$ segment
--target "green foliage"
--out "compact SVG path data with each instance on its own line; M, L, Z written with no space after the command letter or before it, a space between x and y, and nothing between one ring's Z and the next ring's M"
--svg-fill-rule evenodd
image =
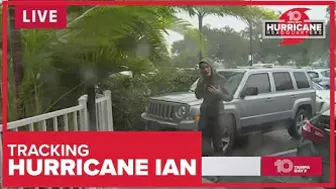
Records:
M208 26L203 26L203 34L206 39L206 43L204 45L206 50L205 54L213 59L220 60L224 61L226 66L241 65L246 65L247 61L248 49L248 41L242 37L238 32L229 27L218 29L212 29ZM185 35L184 39L173 43L172 47L172 52L177 55L174 58L174 62L177 62L176 66L183 67L195 67L199 59L198 56L198 51L197 47L192 39Z
M156 7L134 6L97 6L93 7L68 8L69 27L64 30L21 30L21 35L23 47L13 49L13 51L22 53L24 62L15 62L23 66L24 76L21 83L19 98L10 100L9 104L15 105L17 101L24 105L24 117L32 116L61 108L68 107L77 103L77 98L84 93L86 88L85 84L94 85L97 81L102 80L110 74L122 71L126 69L139 73L152 69L156 62L161 62L167 59L168 52L165 45L164 34L165 30L173 25L177 20L171 7L161 6ZM11 108L9 113L13 120L16 116L16 112L15 108ZM11 80L10 94L15 94L14 81ZM10 70L12 74L15 71Z
M225 40L220 40L221 29L209 40L212 31L205 29L204 32L207 36L209 42L205 42L205 35L200 34L199 30L191 28L189 23L176 17L175 13L180 10L187 11L192 15L198 14L203 17L207 15L232 16L245 20L255 18L269 18L272 13L257 7L215 7L211 6L205 7L133 6L88 6L84 7L68 7L68 28L63 30L22 30L21 35L23 47L18 47L12 50L23 55L23 62L14 62L23 66L24 76L21 85L19 98L15 98L15 84L12 76L15 71L11 68L9 72L9 106L9 120L15 120L17 110L15 105L19 100L24 106L24 117L32 116L43 113L76 105L78 97L87 92L88 85L92 88L93 84L101 83L103 89L108 89L112 91L113 99L113 113L115 124L120 130L137 129L144 126L140 120L140 115L144 112L146 103L149 96L175 92L187 91L192 83L196 80L198 73L192 72L179 72L171 68L177 65L183 67L194 67L198 58L198 51L208 54L215 59L222 56L245 57L245 55L231 49L224 52L217 52L212 41L219 41L223 47L229 44L235 48L241 48L244 42L239 42L237 37L227 36ZM178 51L179 58L170 59L164 36L168 30L172 30L186 36L190 43L184 47L186 51ZM106 79L109 75L130 69L134 74L134 78L120 77ZM143 74L161 68L160 74L143 76ZM15 30L11 26L9 33ZM190 44L194 47L189 49ZM235 35L238 33L230 32Z
M145 111L148 100L148 97L167 93L188 91L193 82L197 79L199 73L182 71L178 71L171 69L173 70L168 70L162 71L154 75L137 75L133 78L125 76L117 76L109 79L100 85L103 90L111 90L112 92L113 115L114 125L116 130L139 130L144 129L144 124L141 119L141 114Z
M181 9L185 11L191 16L199 16L203 18L206 16L210 15L223 16L232 16L245 21L258 18L259 19L277 19L279 15L275 13L275 12L265 8L263 8L259 6L183 6Z
M206 49L205 54L223 64L227 67L244 66L249 66L248 57L250 53L250 33L251 35L251 39L253 59L254 63L262 62L263 63L278 63L282 65L294 62L299 66L307 66L324 56L327 51L326 45L327 39L308 39L297 45L283 46L279 45L281 39L262 39L262 22L258 20L250 22L252 29L251 33L248 25L243 31L238 32L228 26L223 28L210 28L210 26L202 26L203 36L205 38L204 49ZM198 55L199 50L194 40L188 36L185 35L183 40L174 42L172 46L173 61L177 67L193 67L199 58Z

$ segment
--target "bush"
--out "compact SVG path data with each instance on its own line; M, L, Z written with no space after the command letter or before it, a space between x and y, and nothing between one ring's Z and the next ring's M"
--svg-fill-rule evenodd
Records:
M183 72L169 71L168 71L158 73L158 74L151 76L137 75L133 77L122 76L118 76L111 78L102 84L101 87L104 90L110 90L112 93L113 115L114 124L115 130L141 130L144 126L145 123L141 120L141 114L145 111L148 97L167 93L188 91L191 84L198 78L198 74L194 72Z

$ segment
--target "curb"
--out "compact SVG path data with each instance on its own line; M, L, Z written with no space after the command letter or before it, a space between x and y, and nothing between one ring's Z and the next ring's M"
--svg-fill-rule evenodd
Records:
M213 182L203 177L202 178L202 183L213 183Z
M286 156L290 154L293 154L297 152L297 148L293 148L295 149L289 149L291 150L284 151L269 155L265 155L268 156Z

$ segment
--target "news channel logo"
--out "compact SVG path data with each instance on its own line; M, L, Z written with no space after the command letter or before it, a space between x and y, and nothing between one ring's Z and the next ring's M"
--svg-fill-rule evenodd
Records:
M282 173L286 174L295 173L306 173L310 170L310 166L308 165L294 165L293 161L289 159L279 159L273 163L276 168L277 173Z
M294 164L291 160L287 159L277 159L279 160L275 161L274 165L277 169L277 173L290 173L292 172L294 168Z
M305 12L311 9L305 8L295 8L289 10L285 12L280 16L279 20L263 20L263 39L295 39L299 42L301 42L305 39L321 39L326 38L325 20L311 20Z

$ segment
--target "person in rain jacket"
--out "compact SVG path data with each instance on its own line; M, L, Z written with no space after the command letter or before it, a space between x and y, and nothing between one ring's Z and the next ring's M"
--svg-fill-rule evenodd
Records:
M199 81L195 90L195 94L197 99L203 99L203 103L201 104L200 111L201 114L199 122L199 130L202 131L202 136L203 140L207 140L212 142L215 156L224 155L222 138L225 130L228 126L225 126L224 109L224 105L223 101L231 101L233 98L233 96L227 92L224 86L226 82L226 78L216 73L213 67L213 63L211 59L206 58L200 61L199 66L201 74Z

